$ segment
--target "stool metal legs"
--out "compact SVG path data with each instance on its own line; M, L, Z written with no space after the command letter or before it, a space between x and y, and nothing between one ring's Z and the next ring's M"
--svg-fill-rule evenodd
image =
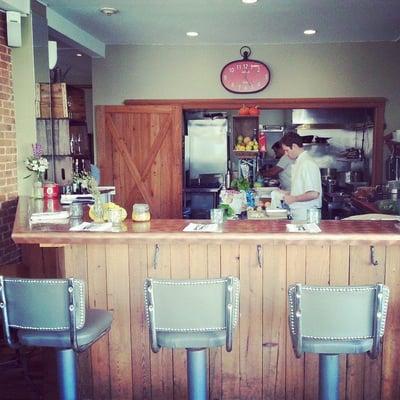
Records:
M319 400L339 400L339 354L319 354Z
M58 376L59 394L61 400L78 400L77 387L77 381L76 358L76 353L71 349L64 349L56 351L57 357L57 370Z
M187 366L188 388L188 400L208 400L207 375L207 349L187 349Z

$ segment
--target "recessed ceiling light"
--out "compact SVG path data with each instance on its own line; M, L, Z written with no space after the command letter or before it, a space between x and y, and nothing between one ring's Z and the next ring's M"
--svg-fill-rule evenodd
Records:
M242 0L242 3L247 4L252 4L257 2L259 0Z
M100 12L107 16L111 16L115 14L119 13L119 10L115 8L111 7L102 7L101 9L100 7Z
M77 58L78 57L82 57L82 54L80 53L76 53Z
M305 31L304 29L304 34L307 35L313 35L317 33L318 32L314 29L306 29Z
M198 32L192 31L190 31L186 33L187 36L192 37L197 37L199 35Z

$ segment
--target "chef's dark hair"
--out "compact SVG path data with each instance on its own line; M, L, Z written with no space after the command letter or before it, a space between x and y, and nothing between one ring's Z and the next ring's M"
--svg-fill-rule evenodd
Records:
M298 133L292 132L287 132L280 140L281 144L283 144L291 148L292 148L293 144L296 144L299 148L303 147L303 144L302 137L297 134Z
M277 150L281 148L282 147L282 143L279 141L281 140L277 141L272 145L272 149L275 150Z

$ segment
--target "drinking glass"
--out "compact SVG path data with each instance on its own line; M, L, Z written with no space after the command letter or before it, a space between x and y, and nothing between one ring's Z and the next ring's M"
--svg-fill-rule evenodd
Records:
M82 204L78 203L71 203L70 208L70 217L78 219L78 218L82 218L83 214L83 209Z
M215 224L222 224L224 219L224 210L222 209L211 209L210 213L211 217L211 222Z
M307 210L307 223L312 223L319 224L321 219L321 210L317 208L312 208Z
M119 230L121 226L122 218L122 212L121 208L113 208L108 210L108 219L112 224L112 229L115 230Z

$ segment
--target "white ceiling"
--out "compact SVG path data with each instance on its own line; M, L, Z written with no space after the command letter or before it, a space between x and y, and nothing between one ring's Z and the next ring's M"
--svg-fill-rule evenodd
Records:
M356 42L379 41L400 41L400 0L259 0L256 4L246 5L238 0L43 0L50 8L106 44L147 44L183 45L206 44L246 44ZM105 6L119 8L119 13L110 17L104 16L98 9ZM307 38L302 32L308 28L315 28L318 34ZM198 31L199 37L191 39L184 34L188 31Z

